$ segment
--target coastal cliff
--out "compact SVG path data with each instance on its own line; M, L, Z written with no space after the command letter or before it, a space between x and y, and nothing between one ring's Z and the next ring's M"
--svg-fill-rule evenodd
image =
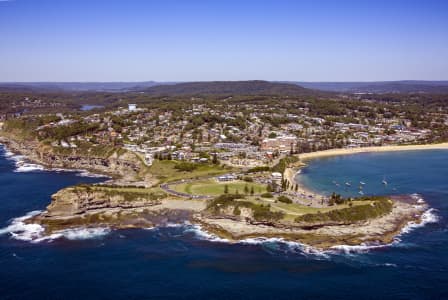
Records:
M122 178L128 181L133 181L140 179L142 172L145 168L143 161L133 153L123 150L115 150L111 151L105 155L100 155L92 153L82 153L77 149L68 149L63 152L34 140L22 140L9 135L4 134L0 138L0 142L6 145L11 151L25 156L29 160L36 163L41 164L49 168L57 168L86 170L100 174L104 174L116 178Z
M47 208L45 215L45 217L68 217L85 213L95 210L120 208L123 209L128 209L145 207L160 204L158 195L143 193L134 193L123 191L114 191L87 186L76 186L63 189L53 195L51 203Z
M110 226L122 228L125 227L148 227L153 225L149 218L145 218L153 208L161 204L165 194L147 193L145 189L122 189L99 186L94 186L82 185L63 189L52 195L52 199L46 210L29 221L29 223L37 223L43 225L48 233L58 230L82 226ZM162 215L167 213L165 210Z

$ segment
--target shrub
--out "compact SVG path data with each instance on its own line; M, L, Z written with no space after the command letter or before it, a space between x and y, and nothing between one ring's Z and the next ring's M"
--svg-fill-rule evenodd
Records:
M300 216L295 219L296 222L341 222L348 223L360 221L378 217L390 212L393 206L392 201L386 198L377 198L372 204L358 205L347 208L339 209L332 210L326 213L307 214Z
M273 197L272 193L268 192L266 193L261 194L261 197L266 198L273 198Z
M248 176L244 176L243 179L245 182L253 182L254 181L252 177Z
M260 167L255 167L250 169L245 172L247 173L254 173L261 172L270 171L270 167L268 166L258 166Z
M289 197L282 195L281 195L276 199L279 201L284 203L288 203L289 204L293 202Z

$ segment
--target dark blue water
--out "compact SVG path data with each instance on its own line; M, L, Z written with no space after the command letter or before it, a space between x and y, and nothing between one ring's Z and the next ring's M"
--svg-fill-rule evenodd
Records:
M422 153L361 155L314 161L305 172L305 180L316 179L315 187L331 190L333 178L327 180L326 175L347 176L347 180L365 180L367 187L386 176L392 185L399 187L401 193L419 192L437 211L439 221L417 229L401 237L401 242L389 247L378 249L365 253L316 255L304 253L298 246L272 242L256 245L234 245L206 241L198 237L195 232L183 227L148 230L129 230L115 231L95 239L77 240L57 239L51 242L31 243L13 239L7 234L0 236L0 299L251 299L448 299L448 238L447 233L448 153L435 151ZM81 182L90 182L98 179L83 178L70 174L41 172L15 173L12 162L0 158L0 228L8 226L11 218L22 216L31 210L42 209L48 204L50 195L62 187Z

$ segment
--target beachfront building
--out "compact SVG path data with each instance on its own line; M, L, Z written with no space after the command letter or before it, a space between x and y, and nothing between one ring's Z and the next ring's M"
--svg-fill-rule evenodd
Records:
M297 142L297 137L293 136L278 136L280 137L272 138L267 138L261 141L260 149L263 151L276 151L283 152L290 151L291 147L293 147L294 148Z
M136 111L137 109L137 105L135 104L128 104L128 110L131 111Z

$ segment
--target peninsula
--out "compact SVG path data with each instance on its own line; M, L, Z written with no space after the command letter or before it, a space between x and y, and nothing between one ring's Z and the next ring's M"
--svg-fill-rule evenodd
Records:
M447 149L445 115L437 106L423 114L401 102L384 103L367 97L320 94L294 86L243 82L238 87L252 84L255 89L281 89L301 95L291 96L222 96L192 97L187 103L177 94L168 101L166 96L144 96L126 93L120 96L136 101L125 106L101 102L92 103L93 110L81 110L63 101L24 98L20 103L33 107L34 103L39 103L39 110L30 109L25 113L5 113L0 124L0 140L9 150L49 169L85 170L109 176L109 180L98 184L70 186L55 193L45 211L26 221L42 225L47 234L78 227L146 228L174 223L188 222L200 225L202 229L230 241L261 237L296 241L325 250L336 245L387 244L410 222L418 223L428 207L418 195L342 197L338 194L326 195L310 192L295 180L296 173L310 159L327 156L380 151L404 151L426 149ZM42 111L46 104L66 108L62 112ZM178 92L190 87L184 85L175 88ZM221 86L213 83L213 91Z

